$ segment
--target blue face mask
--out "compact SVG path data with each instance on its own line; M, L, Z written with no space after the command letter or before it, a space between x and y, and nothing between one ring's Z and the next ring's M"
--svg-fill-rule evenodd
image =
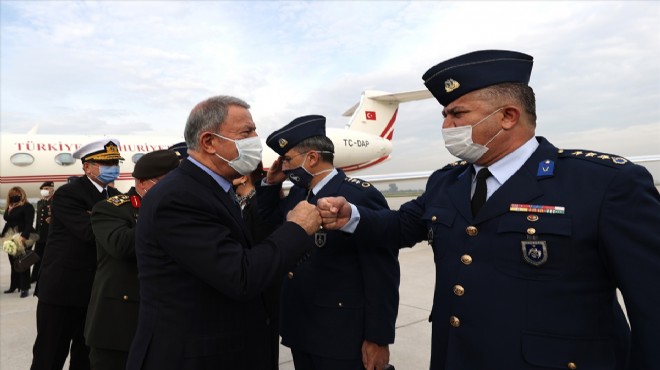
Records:
M103 165L99 165L99 174L96 178L104 184L110 183L114 181L118 178L120 173L120 169L118 165L109 166Z
M332 171L332 168L325 170L312 174L306 169L304 167L307 157L305 157L302 165L298 167L293 169L283 170L283 172L293 184L308 189L314 177L320 174ZM333 153L331 152L323 151L319 151L319 153Z

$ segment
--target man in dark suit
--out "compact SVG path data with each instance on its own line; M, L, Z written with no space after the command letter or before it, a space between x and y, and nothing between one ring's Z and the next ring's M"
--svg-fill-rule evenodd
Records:
M433 173L422 196L403 205L398 212L374 212L358 206L354 211L344 199L319 200L326 228L340 228L358 213L360 218L353 234L357 239L368 238L389 247L410 246L426 238L433 247L436 265L431 370L518 369L659 369L660 301L660 196L647 169L618 156L589 150L558 149L542 137L535 137L536 116L534 91L528 85L533 57L513 51L487 50L462 55L434 66L423 77L425 84L444 108L443 134L448 151L463 160ZM623 292L630 328L617 299L616 288Z
M309 235L319 229L320 217L315 207L303 202L289 213L287 222L261 243L253 243L231 187L232 180L253 171L261 160L261 143L247 103L235 97L218 96L199 103L190 113L184 133L189 157L181 161L180 166L152 188L142 204L136 237L136 248L140 285L140 309L137 331L129 353L127 369L189 370L222 369L245 370L266 369L270 360L269 322L262 296L263 291L284 275L304 253Z
M91 225L96 239L97 255L97 267L88 308L84 332L87 345L90 349L90 362L92 370L104 370L125 369L128 353L137 325L139 301L139 289L137 263L135 253L135 228L142 199L149 190L165 176L179 165L179 156L172 150L158 150L144 155L136 162L132 175L135 179L135 185L125 194L116 195L96 204L92 210Z
M394 342L395 324L398 308L399 267L396 249L371 248L367 246L359 247L348 233L320 230L308 239L308 254L288 274L282 287L280 332L283 344L291 348L295 367L302 370L342 369L346 370L383 370L389 361L389 344ZM307 201L314 204L319 197L342 196L353 203L372 209L388 209L387 202L381 193L367 182L349 177L333 166L334 144L325 134L325 116L311 115L297 118L268 137L266 144L281 156L270 167L265 183L256 188L261 217L283 221L285 214L301 201ZM285 198L280 198L282 183L287 177L294 185Z
M73 153L74 158L82 160L84 175L60 187L54 194L51 209L51 222L48 240L41 266L35 295L39 298L37 309L37 335L33 349L32 370L47 369L61 369L70 351L70 369L89 369L88 348L85 344L83 332L87 307L96 268L96 247L90 221L91 208L98 202L121 192L107 185L116 179L119 173L118 161L123 160L118 149L119 142L114 139L103 139L85 145Z
M52 195L54 194L54 181L45 181L40 187L41 199L38 201L36 211L36 220L35 229L39 236L39 238L35 244L35 252L41 258L43 258L45 246L48 238L48 233L50 224L51 216ZM31 274L31 282L37 282L41 261L37 261L33 266Z

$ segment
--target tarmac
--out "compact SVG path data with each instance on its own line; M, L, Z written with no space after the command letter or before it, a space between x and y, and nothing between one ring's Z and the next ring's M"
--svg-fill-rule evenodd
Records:
M428 320L432 305L435 271L432 248L424 241L413 248L401 249L399 258L401 269L400 299L399 312L396 324L396 342L390 346L390 362L399 370L411 370L428 369L430 360L431 326ZM36 315L37 297L31 296L21 299L18 292L10 294L0 294L0 370L29 370L32 358L32 348L36 335ZM0 291L6 290L10 283L10 267L8 259L3 252L0 261ZM294 370L290 352L287 347L280 346L280 370ZM397 209L401 203L411 198L387 198L391 208ZM63 368L68 369L68 359Z

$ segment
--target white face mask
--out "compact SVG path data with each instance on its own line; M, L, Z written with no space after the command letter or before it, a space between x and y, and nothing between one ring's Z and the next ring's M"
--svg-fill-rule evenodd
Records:
M43 189L41 190L40 191L41 196L45 198L49 196L50 195L50 191L48 190Z
M232 160L228 160L216 153L215 155L226 162L241 175L248 175L256 169L262 158L262 147L260 138L256 136L238 140L234 140L212 132L212 134L223 139L234 142L238 152L238 156Z
M445 142L445 146L450 153L455 156L470 163L475 163L490 149L486 146L491 142L503 131L502 129L496 134L484 145L474 143L472 140L472 129L503 108L500 108L488 115L472 126L465 126L449 128L443 128L442 131L443 138Z

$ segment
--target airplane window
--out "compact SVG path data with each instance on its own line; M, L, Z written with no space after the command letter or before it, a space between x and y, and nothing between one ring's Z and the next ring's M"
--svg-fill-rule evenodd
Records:
M137 153L133 155L131 159L132 159L133 163L137 163L137 161L146 153Z
M74 164L76 160L70 153L61 153L57 155L56 155L54 159L55 163L62 166L68 166Z
M22 167L31 165L34 161L34 157L30 154L26 153L14 153L10 158L11 163L17 166L21 166Z

